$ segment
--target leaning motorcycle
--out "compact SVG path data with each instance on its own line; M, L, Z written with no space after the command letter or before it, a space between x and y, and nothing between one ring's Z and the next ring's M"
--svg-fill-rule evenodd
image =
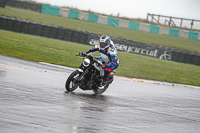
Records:
M113 78L114 73L111 73L111 75L108 80L104 88L100 89L99 88L100 85L102 80L101 77L104 73L104 69L101 66L102 62L96 58L95 59L92 55L88 55L84 53L78 53L80 54L75 56L80 56L83 60L82 64L73 72L71 73L66 82L65 87L68 92L72 92L79 87L80 89L85 90L93 90L94 94L96 95L100 95L107 90L108 87L112 82L114 78L114 76Z

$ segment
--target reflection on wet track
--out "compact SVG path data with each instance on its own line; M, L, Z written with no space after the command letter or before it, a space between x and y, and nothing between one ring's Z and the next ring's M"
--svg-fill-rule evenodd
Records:
M163 85L138 82L135 82L115 77L114 81L103 95L99 96L94 96L92 91L85 91L78 89L71 93L66 92L64 86L67 78L73 69L71 68L61 68L40 63L36 63L0 55L0 132L5 133L34 132L79 133L128 133L132 132L137 133L147 133L151 132L156 133L166 132L175 133L179 132L196 133L200 133L200 89L198 89L177 84L173 86L168 83L162 83Z

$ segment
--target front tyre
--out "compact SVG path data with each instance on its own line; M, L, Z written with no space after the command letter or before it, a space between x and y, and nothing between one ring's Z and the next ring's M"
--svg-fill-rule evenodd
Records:
M68 92L73 92L79 85L78 81L77 80L79 76L79 72L77 70L73 72L72 72L70 76L68 78L66 82L65 87Z

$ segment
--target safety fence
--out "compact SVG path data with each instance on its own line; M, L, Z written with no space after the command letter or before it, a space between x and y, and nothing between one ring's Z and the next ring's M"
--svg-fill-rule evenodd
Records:
M20 33L28 34L45 37L57 39L74 42L90 45L94 45L98 43L99 37L102 35L89 32L71 29L63 27L57 26L48 25L40 23L19 19L2 16L0 16L0 29L12 31ZM179 62L192 64L196 65L200 65L200 54L192 53L187 52L171 48L159 46L154 46L154 45L136 42L132 40L124 39L123 38L111 37L115 44L116 49L120 51L148 56L161 59L174 61Z
M187 38L196 40L200 40L200 33L198 32L191 31L178 29L167 27L154 25L152 24L136 22L127 20L119 19L116 18L99 15L88 13L77 11L69 9L61 8L59 14L60 16L83 20L96 23L108 25L117 27L130 29L132 30L136 30L153 33L165 35Z
M43 5L32 3L27 2L23 1L11 0L7 0L7 5L10 6L24 9L28 9L46 14L56 15L59 16L82 20L100 24L103 24L117 27L130 29L132 30L136 30L153 33L178 37L187 38L196 40L200 40L200 33L198 32L185 30L167 27L154 25L153 24L143 23L136 22L127 20L120 19L94 14L83 12L78 11L69 9L56 7L47 5Z

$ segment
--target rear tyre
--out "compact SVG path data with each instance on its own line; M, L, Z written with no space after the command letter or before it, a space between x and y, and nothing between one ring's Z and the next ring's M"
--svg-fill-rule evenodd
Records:
M68 92L73 92L79 85L78 81L77 80L79 76L79 72L77 70L73 72L72 72L70 76L68 78L66 82L65 87Z
M111 75L108 80L108 82L106 86L104 86L106 87L102 89L98 89L98 88L93 90L94 94L96 95L100 95L106 91L109 86L113 81L114 79L113 75Z
M108 83L105 87L106 88L100 89L98 88L93 90L94 95L100 95L107 90L107 89L109 85Z

